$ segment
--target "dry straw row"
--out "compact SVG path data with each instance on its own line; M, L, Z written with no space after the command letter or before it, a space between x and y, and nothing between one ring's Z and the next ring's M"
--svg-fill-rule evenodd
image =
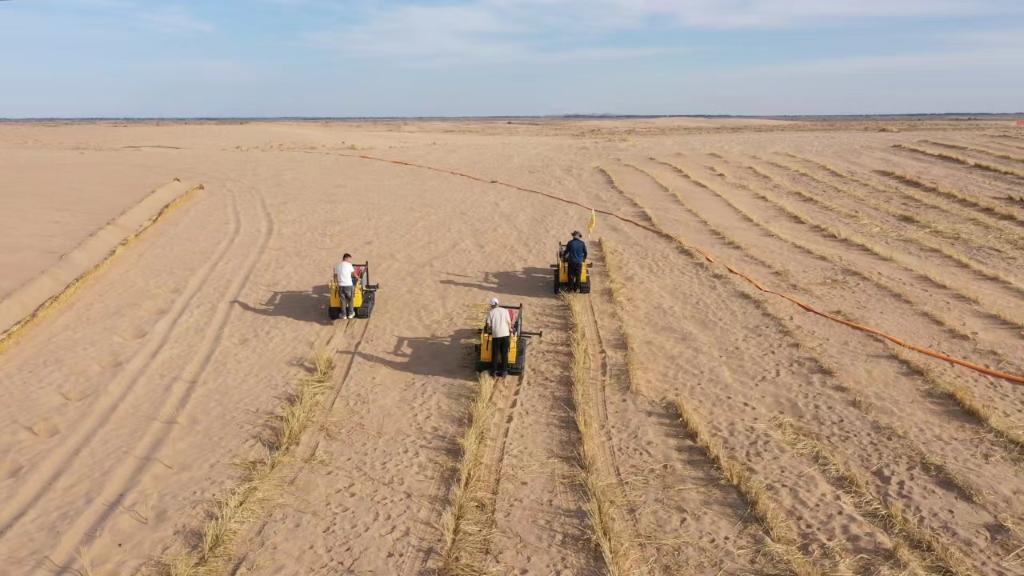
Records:
M204 524L194 532L196 539L185 551L166 560L163 564L162 573L168 576L203 576L220 572L230 556L230 545L248 522L253 519L278 487L277 473L293 452L318 413L325 395L330 388L335 365L333 356L325 351L317 351L310 360L311 373L299 380L277 413L270 418L259 438L260 450L259 455L243 463L241 479L223 495L215 500L210 507Z

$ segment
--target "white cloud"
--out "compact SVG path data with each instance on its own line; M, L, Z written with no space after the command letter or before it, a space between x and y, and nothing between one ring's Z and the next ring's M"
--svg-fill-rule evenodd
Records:
M945 47L925 53L912 51L904 53L880 56L826 58L773 65L751 67L740 71L730 71L731 75L741 74L752 77L830 77L860 75L882 75L902 73L920 74L933 72L954 75L968 70L972 71L985 70L992 72L1004 71L1015 76L1024 70L1024 30L1013 30L975 31L957 34L946 39Z
M958 16L974 16L1024 12L1018 2L1003 0L750 0L640 0L633 2L626 0L600 0L606 4L631 6L634 12L638 11L648 16L668 17L685 26L716 28L757 28L793 26L811 23L839 23L851 19L880 18L928 18Z
M407 57L418 64L475 61L502 61L543 58L561 60L603 52L610 58L633 58L679 49L687 29L779 28L826 24L840 25L854 19L968 17L1001 14L1024 14L1024 3L1013 0L600 0L473 0L458 2L423 4L405 2L369 6L359 3L349 5L352 23L310 35L313 45L331 48L351 57ZM607 47L601 39L611 34L644 31L654 28L679 32L677 47L642 46L619 50ZM294 2L311 0L264 0Z

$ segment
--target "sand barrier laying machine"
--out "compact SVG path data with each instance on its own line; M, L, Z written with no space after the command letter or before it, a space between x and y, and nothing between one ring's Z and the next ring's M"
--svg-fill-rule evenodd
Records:
M566 245L560 242L557 254L557 264L549 265L553 270L553 292L556 294L569 291L569 263L565 256ZM583 263L581 268L579 292L586 294L591 292L591 278L590 269L593 263L588 260Z
M370 284L369 263L365 263L353 265L353 305L356 317L364 319L369 318L375 305L375 296L380 284ZM341 287L332 273L329 289L330 298L328 310L329 319L335 320L342 316L342 308Z
M516 306L501 306L509 311L512 322L508 356L508 365L509 373L515 375L522 374L526 368L527 349L530 338L543 336L543 332L528 332L523 330L523 304ZM475 347L477 353L476 372L491 370L493 355L493 338L487 327L480 327L479 332L479 341Z

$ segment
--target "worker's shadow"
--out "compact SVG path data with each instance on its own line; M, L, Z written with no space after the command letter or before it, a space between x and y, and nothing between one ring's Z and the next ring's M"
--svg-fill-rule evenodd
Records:
M443 285L473 288L492 294L508 296L524 296L528 297L543 296L552 293L553 279L553 270L549 268L541 268L531 267L518 271L486 272L479 282L455 280L451 279L439 280ZM457 276L452 273L448 276Z
M472 374L472 369L475 365L475 349L473 345L478 336L478 329L459 329L449 336L425 337L398 337L390 354L386 357L358 351L357 356L362 359L389 367L395 370L425 376L436 376L456 378L466 378L467 374Z
M262 303L255 306L239 300L232 301L245 311L267 316L285 317L300 321L327 325L331 323L327 313L329 302L329 285L318 285L307 291L275 291Z

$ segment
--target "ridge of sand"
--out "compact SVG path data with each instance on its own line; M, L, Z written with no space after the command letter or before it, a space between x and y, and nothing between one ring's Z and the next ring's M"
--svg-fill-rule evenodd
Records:
M90 275L99 269L125 246L151 226L170 209L182 202L193 192L202 189L202 185L187 185L177 179L153 191L145 198L108 223L64 256L54 265L17 288L0 303L0 347L49 308L68 296Z

